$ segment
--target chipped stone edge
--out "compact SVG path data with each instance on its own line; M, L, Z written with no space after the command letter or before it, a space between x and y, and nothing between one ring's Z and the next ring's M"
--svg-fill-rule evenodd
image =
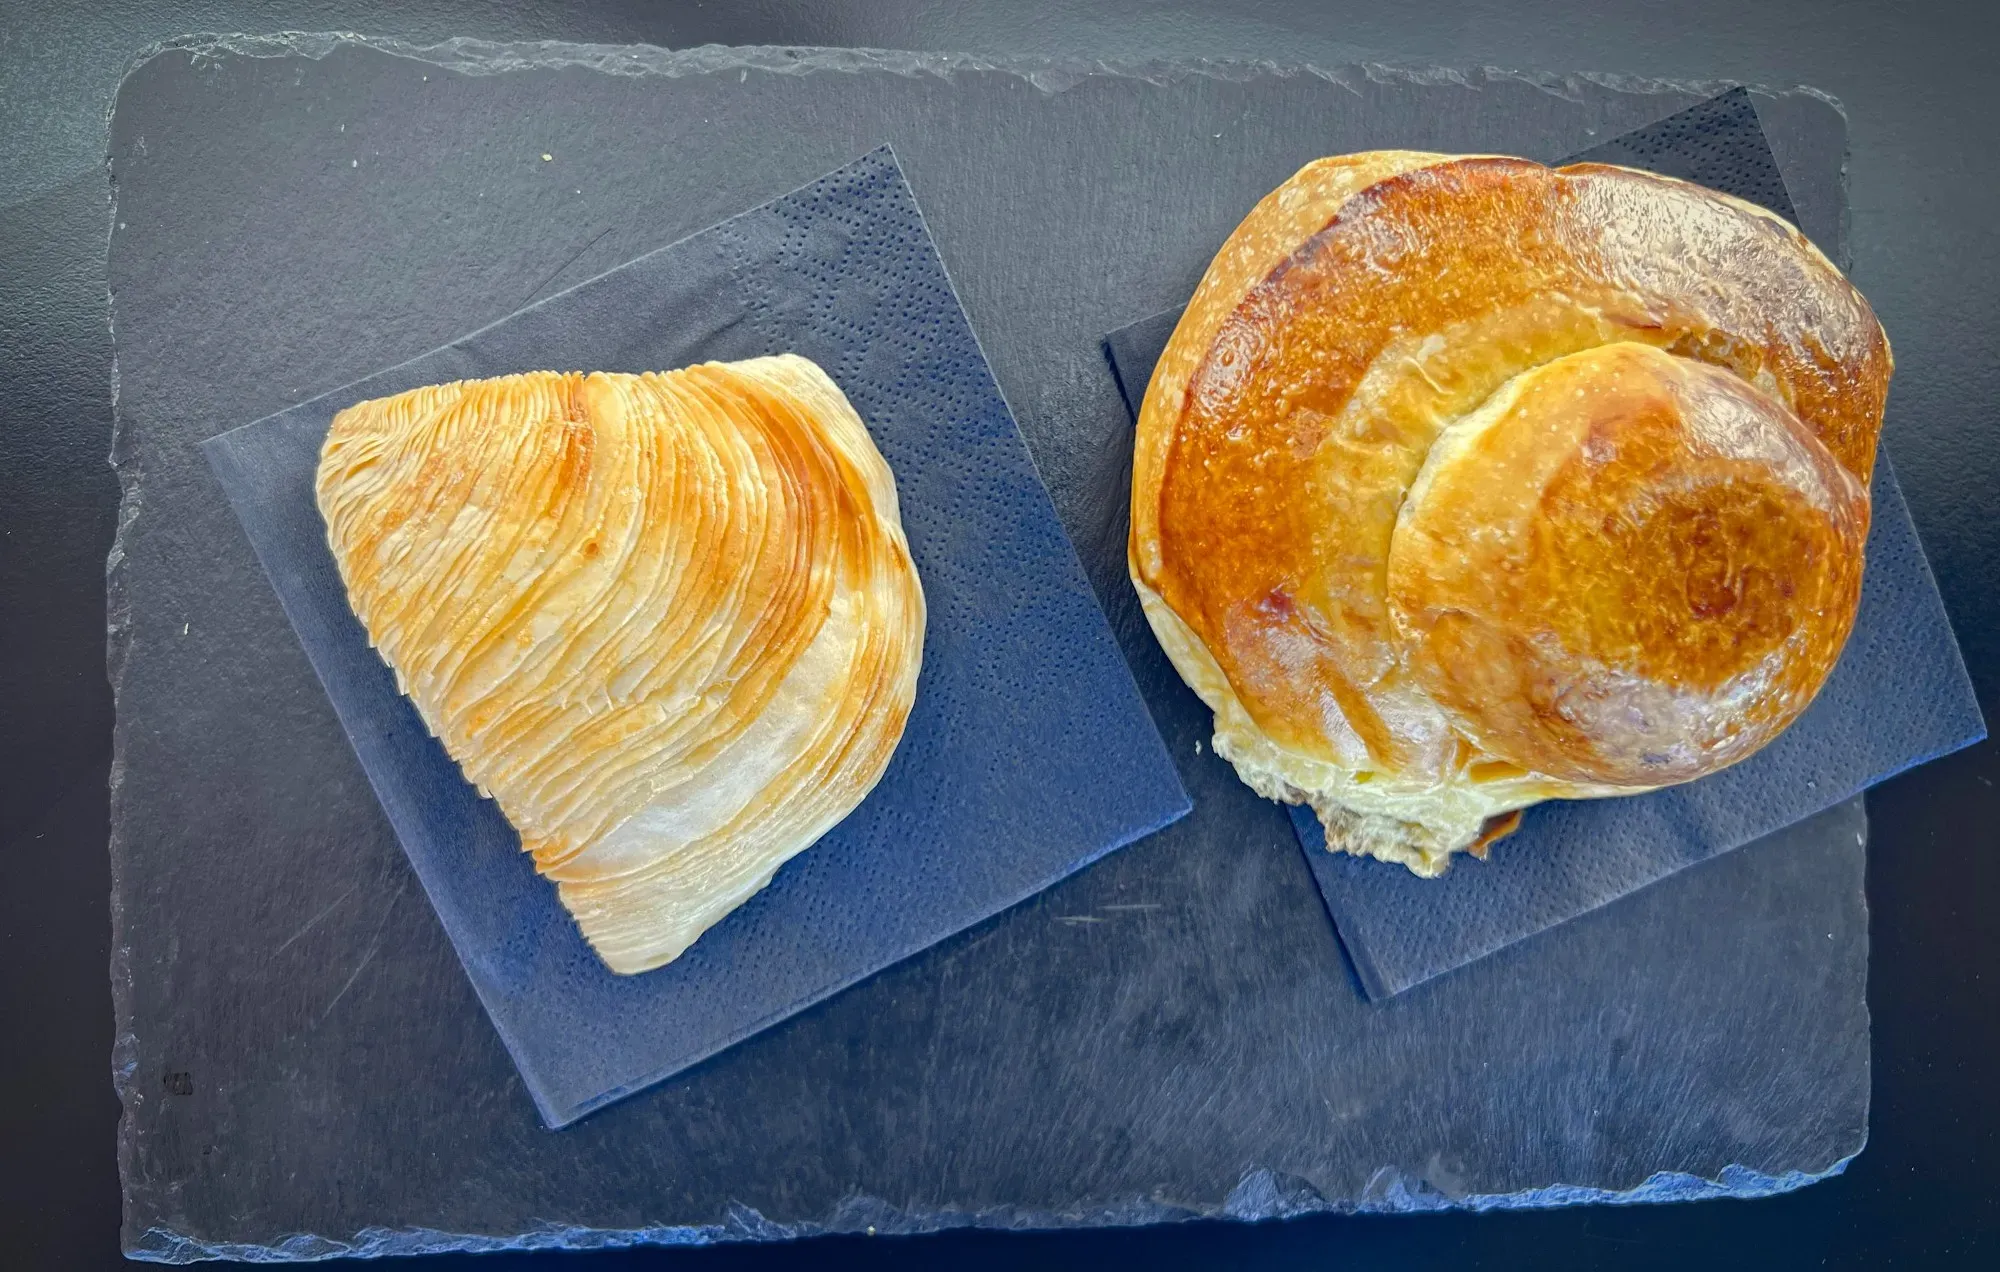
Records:
M513 1236L450 1233L431 1229L367 1228L344 1240L301 1234L269 1244L206 1241L154 1225L128 1241L129 1257L175 1263L212 1259L277 1262L457 1251L609 1248L786 1239L836 1232L920 1233L959 1227L1020 1229L1135 1225L1210 1217L1251 1221L1323 1212L1357 1213L1536 1208L1584 1203L1621 1204L1784 1193L1842 1172L1852 1154L1817 1175L1791 1171L1775 1176L1732 1165L1716 1179L1663 1171L1624 1192L1560 1184L1508 1194L1446 1196L1385 1166L1356 1203L1330 1200L1306 1182L1260 1168L1248 1172L1219 1208L1139 1200L1087 1212L1040 1212L1015 1208L904 1212L874 1199L854 1198L823 1223L776 1224L749 1207L733 1206L727 1223L604 1230L546 1224ZM1369 62L1330 66L1243 58L1118 59L1015 57L860 48L706 45L682 49L550 41L503 43L457 37L429 46L353 32L287 32L265 34L195 33L153 42L132 57L104 111L105 138L126 81L157 57L182 52L198 63L227 56L324 58L345 47L368 49L473 76L539 69L583 68L620 76L683 76L738 70L794 75L828 72L868 72L946 78L969 73L1012 73L1047 93L1059 93L1093 78L1118 76L1161 85L1194 77L1229 81L1312 75L1360 95L1362 83L1452 84L1477 89L1492 83L1521 83L1570 101L1582 101L1585 85L1638 95L1711 95L1739 85L1735 80L1658 78L1616 73L1558 73ZM143 1095L135 1082L138 1042L131 1028L131 952L125 941L120 814L125 761L124 717L117 710L134 637L124 577L125 539L144 511L143 471L120 407L115 297L107 273L106 314L111 343L112 439L108 458L121 486L117 528L107 558L107 672L114 700L113 752L109 776L111 808L111 978L117 1027L112 1054L113 1086L121 1104L117 1149L121 1179L129 1193L135 1154L131 1113ZM1816 97L1846 118L1841 101L1815 87L1742 85L1761 97ZM117 223L117 176L107 153L106 254Z
M1852 1154L1819 1173L1788 1171L1773 1175L1733 1164L1713 1178L1661 1170L1627 1191L1559 1184L1512 1193L1449 1195L1391 1166L1376 1171L1357 1202L1332 1201L1306 1180L1261 1168L1250 1169L1220 1205L1192 1205L1152 1197L1064 1212L1006 1206L977 1210L935 1209L905 1210L875 1198L851 1197L823 1220L787 1223L770 1220L752 1207L732 1203L722 1223L603 1229L542 1223L514 1235L456 1233L426 1228L365 1228L345 1239L298 1233L267 1244L202 1240L161 1227L148 1228L126 1251L128 1258L173 1264L222 1259L258 1263L307 1262L336 1258L555 1250L602 1250L649 1246L704 1246L727 1243L788 1241L830 1235L912 1236L957 1229L1028 1231L1137 1226L1204 1220L1260 1222L1323 1214L1394 1214L1535 1209L1587 1204L1623 1205L1774 1196L1844 1173Z
M133 440L122 416L115 305L108 266L111 243L117 227L117 181L109 150L110 117L118 95L115 91L105 110L106 241L105 314L109 352L109 392L113 428L107 458L119 484L120 496L114 537L105 562L106 608L106 670L114 707L112 753L108 770L110 887L108 900L111 935L109 965L115 1029L111 1058L113 1091L120 1104L115 1150L127 1220L136 1158L134 1111L143 1096L134 1079L138 1062L138 1043L134 1027L131 950L126 935L122 804L126 758L126 720L120 708L125 672L131 653L131 605L124 579L126 537L144 510L143 471L135 456ZM126 72L126 79L140 62L134 61Z
M1524 71L1488 65L1459 67L1393 62L1361 62L1328 66L1250 58L1160 57L1140 59L987 55L871 48L712 44L676 49L644 44L616 45L546 41L503 43L458 36L429 46L358 33L287 31L267 34L193 33L151 43L128 63L124 79L161 54L182 51L198 61L224 56L323 58L344 47L366 48L470 75L500 74L518 70L582 68L623 76L681 76L742 69L796 75L829 71L878 72L949 79L960 73L995 72L1017 75L1046 92L1059 93L1095 77L1119 76L1161 85L1193 77L1239 81L1265 76L1320 78L1359 94L1361 83L1453 84L1475 88L1494 82L1522 83L1571 101L1582 101L1584 85L1641 95L1688 94L1711 95L1739 85L1763 96L1809 95L1846 114L1834 96L1809 86L1773 87L1726 79L1671 79L1620 73Z

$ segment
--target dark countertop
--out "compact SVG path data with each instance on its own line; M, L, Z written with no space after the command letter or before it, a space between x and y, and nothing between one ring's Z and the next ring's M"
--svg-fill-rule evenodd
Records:
M149 42L189 30L357 30L421 43L450 36L667 44L800 43L1074 56L1227 55L1329 63L1360 59L1812 84L1840 100L1850 116L1853 270L1894 339L1900 366L1885 432L1987 711L2000 701L1996 468L1989 404L2000 397L2000 243L1988 229L2000 168L1981 129L1996 23L1975 3L1592 5L1566 0L1387 6L1278 0L1221 5L824 3L652 7L627 0L576 13L526 0L282 4L10 4L0 40L0 272L0 703L0 841L14 872L0 892L0 1018L10 1022L0 1140L7 1148L0 1235L18 1266L109 1266L118 1260L104 839L110 698L103 671L103 559L115 518L117 487L105 463L112 370L103 322L104 112L123 67ZM1989 1078L2000 1026L1983 990L2000 963L2000 872L1993 863L2000 750L1991 743L1892 782L1870 795L1875 1079L1872 1144L1843 1177L1767 1202L1413 1219L1317 1219L1251 1228L1208 1224L1133 1232L1048 1235L962 1234L924 1239L597 1256L597 1262L786 1266L833 1257L883 1264L1011 1265L1027 1258L1074 1266L1111 1257L1204 1266L1305 1266L1343 1255L1359 1266L1677 1266L1698 1260L1783 1266L1985 1265L2000 1242L2000 1208L1987 1181L2000 1154L2000 1098Z

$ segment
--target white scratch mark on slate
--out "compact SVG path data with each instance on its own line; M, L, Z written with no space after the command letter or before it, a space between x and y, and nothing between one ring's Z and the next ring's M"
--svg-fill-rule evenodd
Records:
M366 951L357 962L349 976L321 1013L318 1024L323 1024L337 1005L356 982L362 973L372 962L382 946L389 920L397 904L408 890L406 878L383 906L381 919Z
M323 1011L318 1023L322 1025L379 951L382 941L382 933L379 929L377 935L346 981Z
M282 952L315 926L351 895L358 886L358 882L349 887L325 907L308 920L288 938L272 951L274 956Z

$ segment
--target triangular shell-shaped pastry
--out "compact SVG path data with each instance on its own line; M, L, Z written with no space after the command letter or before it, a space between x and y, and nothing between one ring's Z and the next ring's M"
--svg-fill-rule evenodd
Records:
M710 926L770 881L778 867L845 817L876 784L900 739L916 690L925 621L924 599L900 523L894 478L859 417L834 382L810 360L787 355L648 375L541 372L435 386L355 405L336 416L322 452L316 495L351 605L405 693L472 783L495 799L597 953L614 972L638 973L672 961Z

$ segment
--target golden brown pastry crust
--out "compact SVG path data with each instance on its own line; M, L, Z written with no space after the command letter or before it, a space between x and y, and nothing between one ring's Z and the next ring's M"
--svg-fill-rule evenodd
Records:
M647 375L543 372L442 385L358 404L336 416L323 450L316 492L353 610L427 725L482 792L493 796L600 956L619 973L666 963L852 809L880 777L904 729L921 661L924 603L899 520L893 477L840 389L811 362L789 355Z
M1851 621L1866 525L1866 487L1891 366L1889 347L1865 301L1809 243L1775 216L1696 186L1601 164L1552 170L1517 159L1377 151L1314 162L1258 204L1218 254L1154 373L1136 436L1130 567L1148 614L1181 672L1217 712L1217 747L1264 794L1314 802L1336 842L1437 872L1449 850L1470 846L1487 819L1540 798L1615 793L1695 776L1748 754L1791 719L1830 670ZM1577 544L1540 555L1541 585L1575 601L1567 617L1529 605L1522 590L1489 596L1477 670L1466 665L1472 631L1436 587L1391 606L1390 564L1406 497L1442 434L1529 372L1609 345L1653 352L1727 377L1678 376L1641 354L1587 359L1567 369L1572 393L1612 370L1632 378L1622 406L1658 417L1625 440L1665 458L1614 494L1615 472L1576 465L1519 524L1546 543L1578 536L1595 499L1635 509L1645 483L1710 482L1681 509L1685 532L1633 529L1620 542L1630 561ZM1615 745L1579 688L1561 705L1544 692L1571 667L1573 641L1619 651L1604 672L1630 675L1655 714L1690 693L1727 704L1670 763L1638 741ZM1751 537L1726 587L1751 587L1720 624L1659 610L1675 570L1714 565L1704 516ZM1720 412L1754 417L1757 438L1813 457L1763 469L1697 455L1703 420ZM1752 690L1757 659L1717 635L1725 629L1785 651L1768 693ZM1454 502L1491 484L1459 472L1421 526L1448 527ZM1519 428L1510 455L1528 469L1543 443ZM1543 651L1487 666L1500 637ZM1574 449L1580 415L1541 410ZM1577 576L1616 565L1623 592ZM1746 507L1782 510L1768 533Z
M1650 788L1702 775L1755 751L1802 712L1838 656L1858 601L1868 508L1866 488L1789 413L1728 371L1623 341L1574 354L1523 374L1434 445L1403 505L1388 557L1387 603L1404 670L1482 753L1569 782Z

